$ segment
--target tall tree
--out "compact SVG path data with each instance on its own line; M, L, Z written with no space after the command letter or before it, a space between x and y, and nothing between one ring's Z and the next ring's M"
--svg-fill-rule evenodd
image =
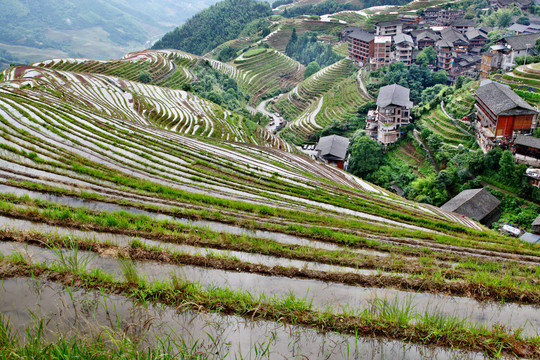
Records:
M383 163L384 160L381 146L378 143L367 136L361 136L354 140L350 150L351 156L349 164L348 171L360 177L365 177L376 171Z

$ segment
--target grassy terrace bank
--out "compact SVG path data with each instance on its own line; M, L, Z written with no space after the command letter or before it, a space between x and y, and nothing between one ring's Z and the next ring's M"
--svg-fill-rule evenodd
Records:
M182 209L175 206L169 207L160 207L156 205L146 205L135 202L95 196L85 192L85 198L116 203L136 207L154 212L194 219L206 219L235 224L249 228L274 231L303 236L319 240L325 240L339 243L346 246L357 246L362 245L372 247L385 246L379 243L386 239L399 241L404 245L418 245L427 246L435 244L460 247L511 255L532 256L531 261L537 261L536 257L540 255L540 247L535 244L524 243L512 238L499 236L494 233L483 233L471 231L471 235L453 234L442 234L382 227L380 225L348 218L332 217L322 214L270 208L263 206L251 205L251 213L259 215L255 221L248 217L244 219L238 218L238 214L227 212L223 215L220 209L203 208L199 209ZM79 208L70 208L66 206L21 196L21 197L8 194L0 194L0 198L3 202L2 210L4 215L16 216L18 212L22 217L27 211L10 207L11 204L23 204L42 209L41 218L73 220L86 222L93 216L94 212ZM136 219L135 215L118 213L114 215L120 218L127 217L119 223L127 224L129 228L139 229L132 224L147 223L154 225L152 219L142 217L136 220L129 220L132 216ZM119 226L113 223L109 224L105 222L94 220L97 225ZM74 193L59 190L57 194L78 196ZM103 214L98 214L98 218L104 218ZM484 234L477 238L476 234ZM250 204L241 203L246 207ZM144 225L141 229L148 229ZM48 209L53 211L43 211Z
M476 299L540 304L540 293L536 285L540 274L540 267L514 262L517 260L494 257L481 257L473 252L460 254L429 252L421 248L411 248L407 246L382 244L374 240L356 238L356 244L346 243L352 249L363 249L387 252L390 256L384 257L368 254L359 254L346 249L328 250L299 245L281 243L277 241L246 235L237 235L213 231L204 228L166 221L157 221L145 215L133 215L127 212L103 213L78 208L74 210L67 207L51 206L44 208L14 206L10 203L0 203L1 214L67 228L122 234L157 240L165 243L182 244L282 257L298 260L313 261L334 265L407 274L408 278L389 276L347 276L261 267L236 262L213 264L217 268L255 272L267 275L279 275L339 282L374 287L393 287L399 289L466 296ZM42 246L56 241L53 235L14 233L8 231L0 234L5 241L26 241ZM204 259L188 256L179 262L195 265L210 266ZM162 255L162 250L147 249L149 253L142 257L143 261L158 258ZM85 248L92 249L93 241L84 240ZM345 245L335 239L331 243ZM69 244L64 240L60 240L60 244Z
M165 282L150 282L129 280L121 281L112 278L98 269L88 273L84 271L72 272L61 266L30 265L24 262L19 255L13 258L6 258L0 262L0 278L4 279L23 276L49 280L68 286L83 287L89 289L97 289L108 293L124 295L145 302L160 303L181 308L238 315L254 320L276 321L313 328L322 331L332 331L366 337L382 337L420 344L429 344L483 352L491 356L507 355L536 359L540 358L540 339L523 336L519 331L509 332L503 327L486 328L453 318L447 318L435 315L419 314L405 307L383 301L379 303L377 308L337 314L327 311L315 311L309 303L292 296L284 298L255 297L246 292L234 291L216 287L204 289L197 285L174 278Z

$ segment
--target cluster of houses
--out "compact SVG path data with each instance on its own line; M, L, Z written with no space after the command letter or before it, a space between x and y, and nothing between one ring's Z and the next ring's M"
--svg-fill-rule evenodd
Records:
M515 58L533 50L536 39L540 37L540 24L523 25L515 24L509 28L509 33L514 34L503 38L488 50L483 52L483 48L489 41L488 33L494 29L485 26L477 27L476 20L464 18L465 11L461 9L442 9L434 7L425 9L423 17L416 15L401 15L395 20L376 23L373 31L366 31L354 26L343 29L342 38L349 43L349 57L364 66L369 65L371 69L376 69L394 62L400 61L408 66L415 62L417 54L430 45L436 52L437 56L434 68L448 71L450 82L462 75L475 77L480 74L483 78L487 78L490 72L499 69L506 72L514 65ZM529 7L524 2L500 0L490 5L494 8L505 7L513 3L523 7Z

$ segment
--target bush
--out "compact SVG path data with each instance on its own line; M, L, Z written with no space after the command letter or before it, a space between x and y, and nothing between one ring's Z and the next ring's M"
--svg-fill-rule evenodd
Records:
M148 72L144 71L139 74L139 81L143 83L150 83L152 80L150 74Z

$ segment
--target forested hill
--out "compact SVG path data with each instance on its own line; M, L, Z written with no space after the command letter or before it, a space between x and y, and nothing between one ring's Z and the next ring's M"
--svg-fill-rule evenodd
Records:
M184 25L167 34L153 46L154 49L173 48L189 52L194 54L201 55L212 50L217 46L225 42L236 38L247 24L255 19L267 16L272 15L271 6L266 2L262 2L251 0L225 0L214 5L200 12L187 21Z

